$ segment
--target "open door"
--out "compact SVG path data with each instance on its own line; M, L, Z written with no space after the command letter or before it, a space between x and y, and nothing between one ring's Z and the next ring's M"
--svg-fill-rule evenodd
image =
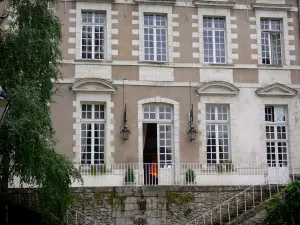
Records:
M157 124L155 123L144 123L143 126L143 141L144 146L143 153L143 157L144 179L144 184L147 185L157 185L158 183L158 165L157 144Z

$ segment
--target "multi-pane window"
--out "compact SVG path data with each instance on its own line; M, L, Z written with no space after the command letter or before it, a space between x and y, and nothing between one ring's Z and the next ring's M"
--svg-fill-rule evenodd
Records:
M81 47L81 51L82 59L104 59L105 49L105 25L106 17L104 13L96 12L82 12L82 30Z
M265 109L266 136L267 163L270 167L282 167L287 165L287 127L286 108L283 106L266 106Z
M272 65L282 65L283 58L282 55L282 25L281 20L275 19L261 19L261 42L262 58L262 62L263 64Z
M212 164L224 163L225 161L230 159L229 152L229 107L225 105L206 105L206 137L207 159L207 163Z
M144 119L147 120L172 120L172 116L173 112L172 107L171 107L167 105L162 105L148 104L150 105L145 105L143 108Z
M146 61L152 61L165 62L167 59L167 17L164 15L144 15L144 57Z
M160 124L158 125L159 139L159 159L160 167L164 167L172 164L172 125L170 124Z
M81 109L82 109L81 116L81 164L90 164L94 165L105 163L105 106L101 104L82 104Z
M203 20L203 27L204 49L204 62L207 63L225 63L226 61L225 35L226 31L225 22L225 18L204 17Z

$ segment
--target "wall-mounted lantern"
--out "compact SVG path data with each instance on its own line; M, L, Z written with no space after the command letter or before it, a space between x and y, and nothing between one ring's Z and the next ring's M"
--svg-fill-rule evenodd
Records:
M188 136L190 140L191 141L195 140L198 132L196 127L193 123L193 104L191 104L191 84L190 87L190 108L189 119L189 123L187 131Z
M129 139L131 133L131 129L128 123L127 122L127 115L126 104L124 98L125 100L124 84L124 78L123 81L123 122L120 128L120 133L123 140L125 141Z

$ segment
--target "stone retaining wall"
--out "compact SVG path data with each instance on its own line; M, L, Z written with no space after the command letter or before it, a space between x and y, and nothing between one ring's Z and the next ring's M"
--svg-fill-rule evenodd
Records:
M159 225L182 225L225 201L230 198L245 190L248 187L242 186L175 186L145 186L141 187L120 187L74 188L74 204L72 208L78 211L98 220L107 225L132 225L136 224ZM28 204L35 200L33 190L23 189L11 189L13 198L18 201ZM259 188L250 194L247 194L250 199L253 193L256 199L262 195ZM145 207L139 203L146 202Z

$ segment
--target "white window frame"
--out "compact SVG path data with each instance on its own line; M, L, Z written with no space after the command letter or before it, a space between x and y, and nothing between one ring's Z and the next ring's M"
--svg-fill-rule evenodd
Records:
M213 50L213 62L205 61L206 56L204 52L204 63L209 64L226 64L227 60L227 53L226 44L227 40L226 33L226 18L222 17L210 16L205 16L201 19L204 20L205 18L209 18L213 19L213 27L211 28L205 28L203 25L203 46L204 51L207 49L204 48L205 44L204 39L204 31L210 31L212 32ZM215 43L216 32L220 32L220 31L224 32L224 44L225 58L224 62L217 62L216 59L216 41ZM215 28L214 26L215 22L215 19L223 19L224 21L224 28Z
M144 43L144 15L147 14L161 14L166 15L167 19L167 57L166 61L150 61L151 62L164 63L169 62L173 62L173 36L172 15L172 6L164 5L148 5L140 4L138 5L139 9L139 31L138 29L139 37L139 61L145 61Z
M262 63L265 65L270 65L279 66L283 65L283 34L282 36L283 31L282 20L280 19L261 18L259 23L262 23L262 20L267 21L269 25L270 29L265 30L261 30L261 36L263 32L268 34L269 52L268 50L269 56L269 60L270 60L269 64L263 62L263 56L262 57ZM280 57L281 63L274 63L274 56L273 58L274 53L273 51L274 47L272 39L272 36L276 34L279 34L280 36L280 49L281 59ZM272 21L275 21L273 20L281 22L280 23L280 30L272 30L271 25ZM262 44L261 45L261 51L263 55ZM262 41L262 36L261 38L261 43ZM279 61L278 58L277 61Z
M102 103L96 103L86 102L82 102L81 105L81 110L83 105L91 105L92 107L92 118L90 119L86 118L82 118L82 110L80 111L81 115L80 124L80 129L82 132L82 124L92 124L91 129L91 163L89 164L82 164L82 143L80 143L80 164L85 165L96 165L105 164L106 162L106 115L106 105ZM94 130L95 132L94 124L99 124L99 128L100 128L100 124L103 124L104 126L104 154L103 163L101 163L101 160L103 160L99 158L99 164L95 164L94 161L94 156L95 152L94 151L95 143ZM104 111L103 109L104 114L104 118L95 119L94 117L95 109L95 105L104 106ZM99 148L100 146L100 133L99 135ZM80 133L80 139L81 141L83 137L82 137ZM99 156L100 158L100 150L99 152Z
M112 35L112 8L111 3L91 2L76 2L76 50L75 59L78 60L94 60L98 61L105 60L111 60L112 58L112 47L111 43ZM82 12L94 12L92 11L101 12L105 12L106 16L106 20L105 39L105 47L104 59L82 59L81 43L82 39Z
M206 159L208 164L216 164L223 163L227 160L231 160L230 141L230 109L229 105L225 104L206 104L205 107L206 128L206 134L205 138L206 144L206 154L208 154L207 149L208 145L207 144L207 126L215 125L215 130L216 138L215 136L216 142L216 146L215 144L216 150L216 163L208 163L208 160L215 160L213 159ZM227 155L228 153L228 159L224 159L224 162L220 162L219 155L219 146L220 148L219 141L219 136L218 131L219 133L218 127L219 125L223 125L227 126L228 142L228 146L227 144L228 150ZM214 107L215 109L215 114L214 112L215 118L217 118L219 114L218 109L218 107L226 107L227 109L227 120L208 120L206 116L207 116L207 108L210 107ZM225 155L225 152L222 153Z
M262 63L262 57L261 38L261 19L267 18L271 18L281 20L282 22L282 65L290 65L290 57L289 48L288 21L288 17L287 12L281 11L270 11L258 10L259 9L255 10L256 22L256 29L257 43L258 61L258 65L271 66L273 65L266 65Z
M198 14L199 28L198 26L200 49L199 48L200 56L200 63L203 64L208 64L204 62L204 47L203 26L203 17L221 17L225 18L225 22L226 22L225 26L226 30L225 35L225 45L226 53L225 57L226 59L225 63L219 63L222 64L232 64L233 62L232 52L231 23L231 16L230 9L208 8L206 8L198 7Z
M164 164L160 162L160 154L161 156L160 149L160 130L159 132L160 125L165 126L170 126L171 128L171 154L163 153L163 155L171 155L171 160L173 164L174 160L174 150L175 152L174 143L174 128L173 123L174 113L174 109L172 105L164 104L151 103L149 104L145 104L144 103L142 112L143 114L143 123L156 123L157 125L157 151L158 163L160 164L160 168L170 167L172 165L169 163ZM171 118L169 119L160 119L158 115L162 112L159 110L161 106L171 108ZM145 111L145 107L148 107L146 106L152 107L150 106L155 107L155 111L151 111L155 113L155 118L151 120L149 115L149 119L144 117ZM168 146L163 146L166 147Z
M81 59L86 60L104 60L106 55L107 48L106 46L107 36L107 32L106 25L107 21L106 17L107 17L105 12L101 11L82 11L81 14L81 18L83 13L92 13L93 22L85 22L81 21L81 46L80 51L81 55ZM83 58L82 56L83 50L82 52L83 29L84 26L91 26L92 28L92 50L91 55L92 53L92 58ZM103 54L103 58L100 58L101 53L99 51L99 59L95 58L95 32L94 30L96 26L103 27L104 37L104 44L103 48L104 48ZM105 18L105 21L102 25L101 23L97 24L93 21L95 21L95 15L96 13L103 14ZM99 45L99 49L101 47L100 43Z
M173 123L174 111L173 107L171 105L163 104L157 104L153 103L155 104L147 104L143 105L143 119L144 123L167 123L165 124ZM170 108L171 110L171 118L169 119L160 119L159 116L160 112L159 109L161 106ZM150 115L149 118L145 118L144 113L145 115L145 107L147 107L148 105L149 107L154 106L155 108L155 117L154 119L150 119ZM152 114L154 112L153 110Z
M154 60L148 59L144 61L155 62L167 62L168 56L168 28L167 30L168 24L167 25L168 20L167 15L163 14L157 14L149 13L145 13L144 16L144 22L145 20L145 16L153 16L153 21L156 22L156 17L159 16L164 16L166 20L164 21L166 22L165 26L158 26L157 24L153 25L145 25L145 22L144 25L144 29L147 28L152 28L153 30L153 36L154 48L153 46L154 51L153 56L154 54ZM166 53L166 59L164 60L158 60L157 47L157 30L163 30L163 29L165 30L166 44L166 49L165 47ZM145 39L144 40L144 52L145 52L146 47L145 46ZM145 57L146 59L146 53L144 53L144 59ZM144 32L144 36L145 38L145 33Z
M285 117L285 121L276 121L272 122L265 119L265 126L266 132L265 130L266 140L266 150L267 152L267 147L268 147L267 143L270 142L274 142L275 144L275 164L271 163L271 166L267 158L267 163L269 167L283 167L287 166L289 160L288 159L288 148L289 150L288 143L288 125L287 110L288 110L286 106L282 105L265 105L265 111L269 106L269 108L273 107L274 112L274 116L276 119L276 113L275 109L276 107L285 109L284 110ZM283 160L280 161L285 161L285 163L279 163L279 157L278 159L279 154L278 149L279 149L278 144L278 142L284 142L285 144L286 150L285 155L286 153L286 160L281 159ZM285 127L285 134L286 138L284 139L278 139L278 135L277 128L279 127ZM274 138L267 138L267 127L273 127L274 132ZM268 151L267 153L266 151L266 153L268 158ZM273 162L272 158L270 161ZM265 118L266 116L266 111L265 113ZM282 154L283 156L283 153L279 153Z

